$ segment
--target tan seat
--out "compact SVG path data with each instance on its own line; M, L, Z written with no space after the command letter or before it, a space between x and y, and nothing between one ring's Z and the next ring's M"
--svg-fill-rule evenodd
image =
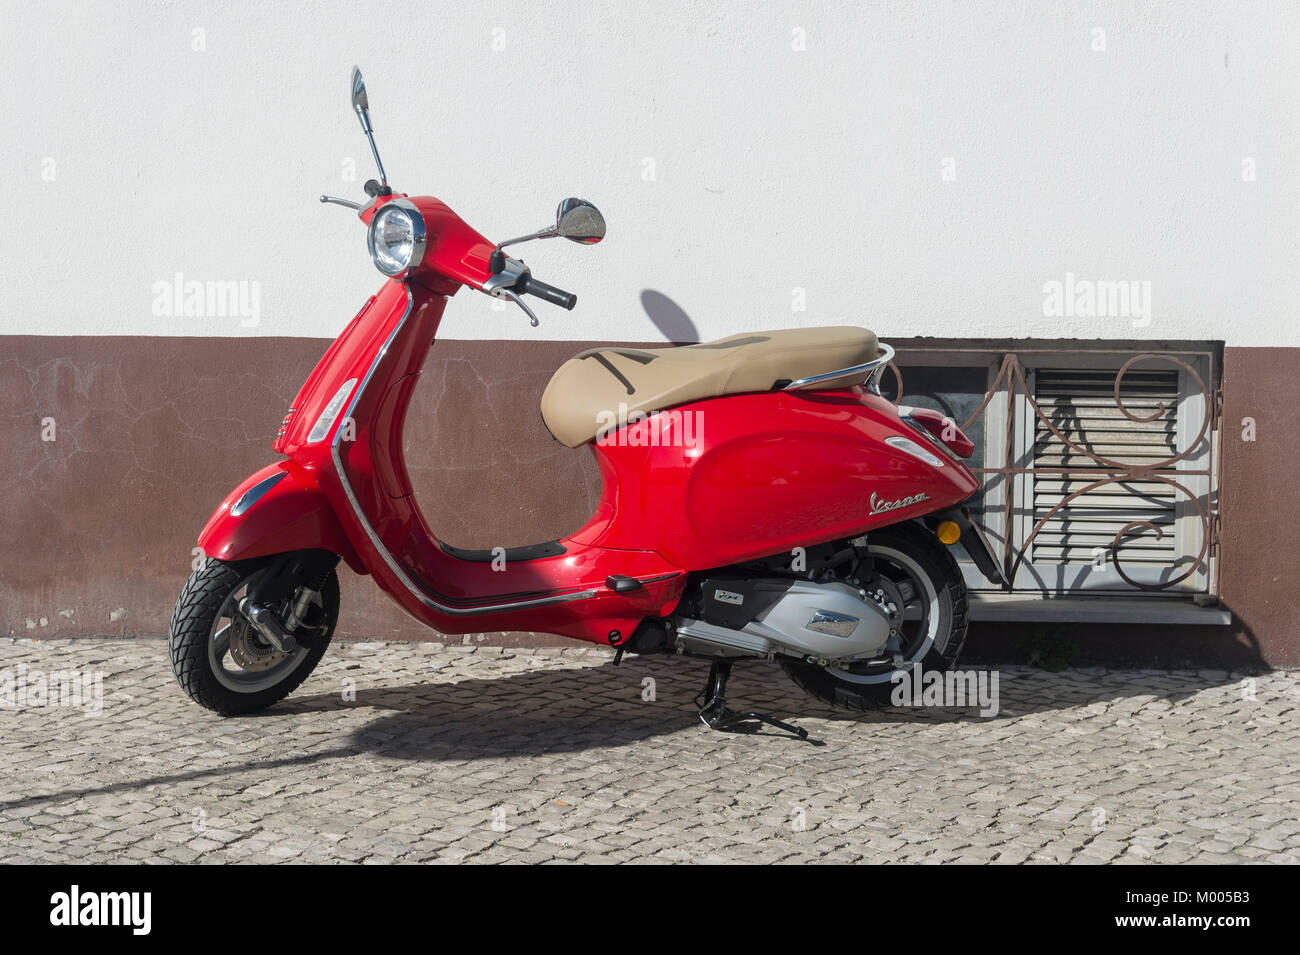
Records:
M789 382L869 362L879 356L879 344L874 332L860 327L840 326L742 334L702 344L649 350L614 347L591 349L571 358L556 371L542 396L541 411L546 426L560 442L573 448L593 439L616 415L620 421L633 412L651 413L700 399L738 393L770 391ZM859 373L816 385L820 388L846 387L863 381L865 374Z

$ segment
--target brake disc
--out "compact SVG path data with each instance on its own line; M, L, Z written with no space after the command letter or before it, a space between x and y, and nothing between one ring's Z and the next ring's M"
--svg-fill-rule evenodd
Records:
M270 669L287 657L286 653L277 650L258 636L247 620L238 619L230 643L229 652L232 659L242 670L254 672Z

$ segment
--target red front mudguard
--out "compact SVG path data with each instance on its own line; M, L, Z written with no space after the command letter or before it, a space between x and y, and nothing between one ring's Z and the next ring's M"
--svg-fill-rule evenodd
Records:
M329 502L311 472L288 461L281 461L259 470L239 484L214 511L199 536L198 543L206 555L225 561L240 560L305 549L322 549L340 555L352 569L360 573L367 573L341 527Z

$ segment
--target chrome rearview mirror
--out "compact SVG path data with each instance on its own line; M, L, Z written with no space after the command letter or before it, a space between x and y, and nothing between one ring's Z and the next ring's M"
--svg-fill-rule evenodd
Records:
M556 234L582 244L596 244L604 238L606 233L606 225L603 216L593 204L585 200L576 198L567 198L561 202L557 210Z
M368 115L368 100L364 80L359 68L354 66L351 81L351 97L353 109L359 116L363 131L370 132L371 128Z
M373 135L373 131L368 110L368 100L366 88L363 77L359 68L354 66L351 78L351 102L367 138L379 172L382 186L387 187L386 174L378 153Z
M537 239L564 237L582 244L595 244L601 241L607 232L604 217L593 204L586 200L570 197L562 201L557 208L556 223L539 231L505 241L497 246L495 252L499 252L503 247Z

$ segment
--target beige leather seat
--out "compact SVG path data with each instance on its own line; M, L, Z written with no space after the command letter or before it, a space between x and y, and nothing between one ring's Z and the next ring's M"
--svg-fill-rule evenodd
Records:
M742 334L702 344L649 350L614 347L592 349L575 356L556 370L543 395L541 405L543 421L557 440L572 448L591 440L620 413L653 412L701 399L737 393L770 391L789 382L869 362L879 356L879 344L874 332L860 327L838 326ZM862 382L866 374L858 373L816 385L820 388L844 387Z

